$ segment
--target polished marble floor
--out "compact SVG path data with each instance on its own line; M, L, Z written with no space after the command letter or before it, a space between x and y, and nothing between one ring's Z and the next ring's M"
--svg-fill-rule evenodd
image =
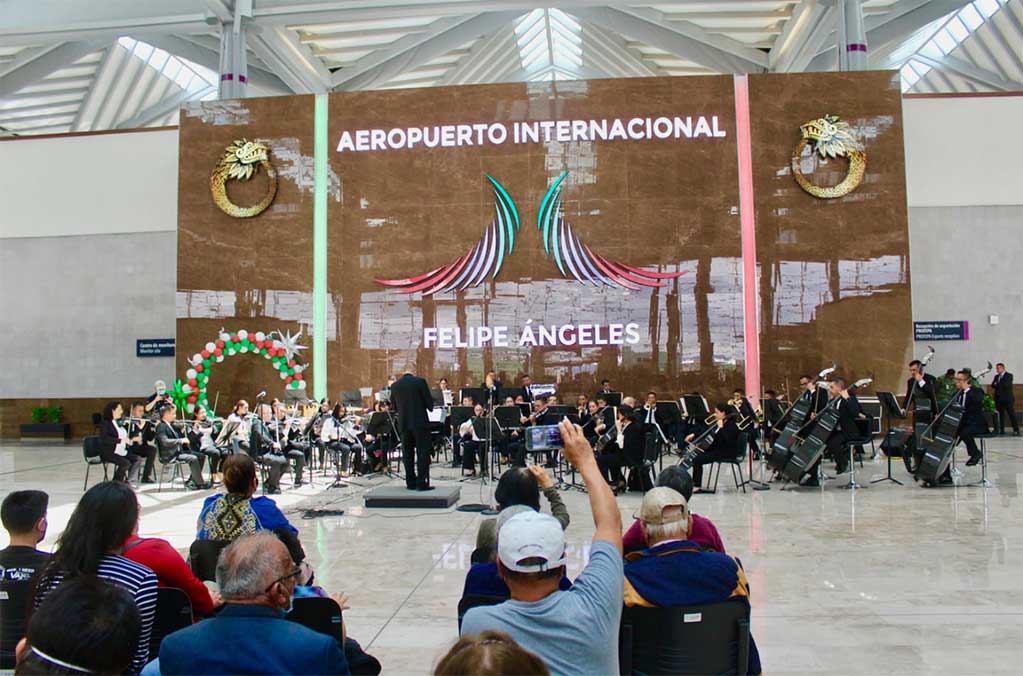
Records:
M1009 438L989 442L991 488L965 486L979 478L979 468L965 468L960 487L940 489L882 483L852 493L829 481L824 488L736 493L724 473L717 494L693 496L693 510L714 520L729 551L742 559L753 590L753 628L767 673L910 674L980 674L1020 672L1023 659L1023 584L1019 580L1023 534L1023 439ZM352 609L345 614L349 633L381 660L386 674L427 674L456 636L456 609L480 516L448 510L367 510L360 505L364 487L328 490L320 477L314 485L286 491L277 501L301 531L301 538L322 586L350 594ZM51 494L49 550L81 493L85 469L79 445L0 442L0 494L26 487L45 489ZM164 537L184 552L193 538L195 518L205 493L145 487L141 494L143 535ZM587 555L592 526L586 495L568 491L566 499L573 521L568 531L570 576L578 573ZM884 472L881 456L856 472L862 483ZM301 518L306 506L345 510L344 515ZM626 523L641 498L631 495L618 498ZM479 501L479 484L464 484L462 501ZM438 468L436 481L454 480L457 471ZM901 480L909 479L897 459L892 473ZM90 483L103 475L94 469Z

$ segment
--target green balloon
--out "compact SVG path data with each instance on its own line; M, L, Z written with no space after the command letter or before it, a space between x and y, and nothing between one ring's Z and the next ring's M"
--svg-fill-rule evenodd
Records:
M259 351L260 354L264 356L267 355L267 349L265 348L261 348Z
M204 359L202 362L203 366L207 368L210 367L211 363L212 363L210 359Z
M295 371L294 368L288 368L287 371L288 375L294 375Z

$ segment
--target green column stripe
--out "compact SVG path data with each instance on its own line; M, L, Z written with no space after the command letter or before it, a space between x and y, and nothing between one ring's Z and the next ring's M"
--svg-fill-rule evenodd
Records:
M326 322L327 271L328 249L327 215L328 159L328 95L315 95L314 120L314 139L313 269L313 396L318 400L327 397Z

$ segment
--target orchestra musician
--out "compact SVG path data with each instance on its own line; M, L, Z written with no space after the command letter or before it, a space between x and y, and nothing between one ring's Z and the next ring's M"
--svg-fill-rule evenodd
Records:
M601 382L601 386L597 393L598 394L603 394L612 393L611 382L609 379L602 379Z
M769 441L773 441L774 436L777 432L776 425L783 416L785 412L775 390L771 389L765 389L762 403L763 421L764 431Z
M335 465L339 470L342 476L349 476L352 463L352 457L356 450L356 446L350 434L344 427L344 419L345 415L343 405L336 403L330 415L325 418L320 433L321 447L329 451ZM362 448L360 443L358 449L361 455Z
M468 476L473 477L478 476L474 465L478 456L482 476L489 476L485 441L479 438L474 427L474 422L485 418L485 410L482 405L478 404L474 407L473 416L461 424L458 431L462 447L463 469L468 470Z
M532 377L527 374L521 377L521 386L524 393L522 396L523 402L532 404L534 398L531 390L532 384Z
M734 419L734 410L725 402L721 402L715 405L713 412L714 420L712 424L717 427L712 443L706 450L696 455L692 464L692 474L694 483L697 487L693 492L702 492L702 466L722 460L731 460L741 455L741 451L738 447L739 431ZM692 442L697 435L691 433L685 438L685 442Z
M850 470L848 452L845 446L849 441L860 436L857 420L865 417L857 398L849 389L844 378L835 378L829 383L830 396L828 407L836 409L838 416L838 423L827 439L826 445L836 463L836 474L842 474ZM818 471L821 460L820 458L806 472L808 478L800 485L806 486L819 486Z
M148 418L144 418L145 408L145 402L135 400L131 405L129 421L126 428L129 442L128 449L129 454L144 459L144 466L141 472L141 484L157 483L154 477L154 465L157 453L156 447L153 443L155 426ZM139 483L139 465L136 464L129 474L129 482Z
M329 398L324 397L319 403L319 409L310 419L303 430L303 436L310 439L312 444L312 448L318 451L318 456L319 464L322 468L325 464L326 448L322 441L321 433L325 421L331 414L331 403ZM375 406L378 408L381 402L376 402Z
M500 381L496 379L496 374L492 369L486 373L484 381L480 386L483 391L483 401L481 402L485 407L488 410L497 405L500 400L500 393L502 385Z
M748 444L750 454L755 457L759 455L759 448L756 441L759 437L759 431L757 423L757 414L742 388L735 388L733 392L733 403L737 411L739 420L750 420L752 422L746 430Z
M213 439L214 423L209 419L207 411L201 404L197 404L194 410L194 415L191 426L187 433L190 448L195 452L200 452L207 457L211 473L211 481L218 484L222 478L219 470L222 459L231 454L231 449L227 446L217 447Z
M810 416L814 417L826 407L828 402L828 393L817 385L816 380L810 376L804 374L799 377L800 386L804 389L800 399L810 402Z
M302 477L302 470L310 460L311 452L309 444L302 439L299 425L293 423L293 416L289 417L287 407L276 398L271 402L272 416L271 430L274 434L275 440L280 444L282 452L294 464L298 478Z
M912 410L921 412L921 418L914 422L931 422L932 416L939 411L936 396L936 390L937 380L933 375L925 373L925 367L920 360L909 361L910 377L907 381L907 388L902 406L904 410L908 411ZM922 403L929 402L929 406L924 405L924 409L929 408L930 415L915 406L914 402Z
M600 414L597 402L590 400L587 405L587 411L585 419L581 424L584 435L590 443L591 447L595 445L600 435L595 429L600 418Z
M250 420L248 403L244 400L238 400L215 441L216 446L230 446L232 453L248 452L250 448Z
M983 412L984 392L979 388L972 385L970 375L964 371L959 371L956 376L956 381L959 388L958 401L963 409L962 417L957 431L959 439L965 444L969 454L966 466L973 466L981 462L982 456L975 439L976 435L986 435L989 431Z
M646 396L643 408L641 412L643 425L647 430L651 430L656 427L659 427L659 422L657 414L657 394L652 391L646 393Z
M534 400L534 412L528 417L521 417L520 422L525 426L531 426L535 425L540 426L558 424L553 418L548 411L550 399L550 395L542 395ZM546 458L545 467L552 468L556 466L555 455L556 451L546 451Z
M264 484L266 494L277 494L281 493L280 484L280 478L288 461L281 451L281 447L274 439L269 430L268 425L272 418L272 408L266 404L260 404L258 408L258 416L251 422L250 429L249 453L255 461L267 468L267 477ZM297 472L295 486L301 485L301 474Z
M118 482L126 481L131 474L137 475L137 468L142 459L137 456L128 453L128 433L121 425L119 421L123 413L123 408L119 402L109 402L104 408L102 415L102 424L100 430L100 454L103 462L116 465L113 480Z
M184 484L190 490L206 489L212 487L212 483L207 483L203 481L202 470L205 456L186 448L190 442L174 428L173 423L176 419L176 410L174 406L164 406L161 410L161 419L155 430L155 438L158 451L162 462L166 464L174 460L182 460L188 463L190 470L190 477Z
M589 407L589 398L584 393L577 396L577 410L580 420L580 425L585 425L590 416Z
M460 434L455 434L452 443L452 468L458 468L463 467L462 446L462 438ZM461 401L461 406L466 407L475 407L475 402L471 396L464 396ZM447 424L450 426L450 419Z

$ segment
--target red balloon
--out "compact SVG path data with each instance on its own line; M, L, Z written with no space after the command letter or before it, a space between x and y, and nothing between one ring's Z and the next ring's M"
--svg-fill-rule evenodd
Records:
M205 368L202 364L198 364L193 368L195 369L197 373L202 373L205 369Z
M285 380L286 385L290 385L293 379L293 377L292 376L288 376Z
M223 352L223 350L222 349L218 347L214 352L214 356L218 357L222 356Z
M231 340L234 344L240 342L240 338L237 334L233 334L232 336L231 334Z
M282 348L280 348L276 350L276 356L281 357L283 357L286 353L286 351Z
M203 359L205 359L209 358L210 354L211 353L207 350L203 349L200 353Z
M223 340L217 339L219 340L215 341L216 348L223 348L225 344Z
M195 404L198 400L198 395L197 393L193 393L189 395L187 399L188 403L190 403Z
M297 380L303 380L303 377L301 372L296 372L294 375L294 379Z
M254 343L256 350L262 349L263 345L263 341L255 341Z
M197 380L194 378L188 380L188 384L195 389L198 385Z
M287 363L287 367L290 368L294 368L295 364L295 361L293 360L289 360Z

